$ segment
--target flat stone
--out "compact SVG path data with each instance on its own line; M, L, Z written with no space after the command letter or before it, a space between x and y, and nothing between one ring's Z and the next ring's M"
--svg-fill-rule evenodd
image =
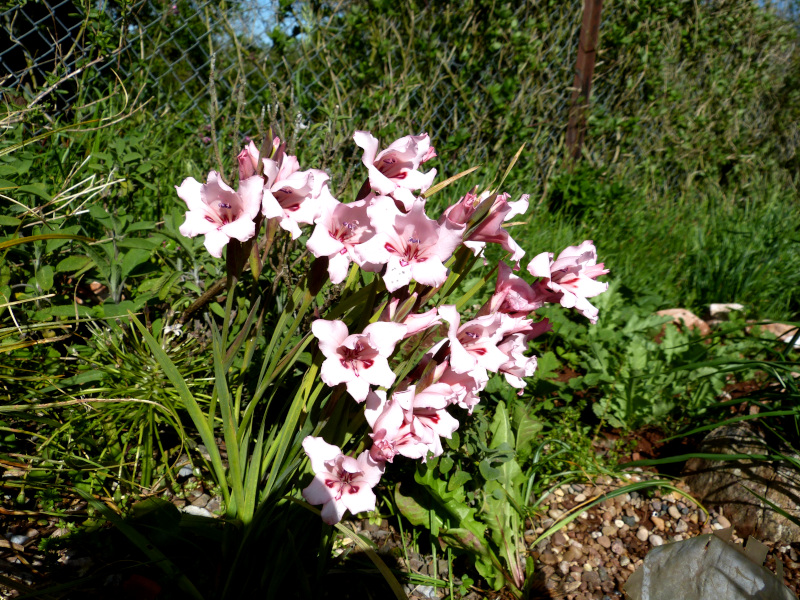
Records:
M672 318L672 322L680 329L688 328L694 330L704 337L711 333L711 329L709 325L689 310L681 308L675 308L657 311L655 315L662 316L667 316Z
M558 558L554 553L550 552L545 552L540 556L540 560L543 564L550 565L555 565L560 562Z
M218 497L214 497L210 499L205 508L211 512L215 513L221 510L221 499Z
M204 493L199 496L190 503L196 507L204 507L208 504L211 499L209 495Z
M577 561L579 559L584 555L581 549L575 546L570 546L564 554L563 557L564 561L571 562Z

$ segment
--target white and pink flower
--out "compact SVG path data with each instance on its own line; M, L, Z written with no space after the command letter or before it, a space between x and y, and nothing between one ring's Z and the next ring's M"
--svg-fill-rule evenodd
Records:
M344 455L338 447L327 443L320 437L307 436L303 441L302 445L310 460L315 476L310 485L301 492L303 496L311 505L322 505L321 515L325 523L332 525L339 522L347 510L354 514L375 509L376 498L372 488L379 482L384 471L384 464L373 460L366 450L356 458Z
M369 173L369 183L372 189L382 195L391 196L403 204L406 211L410 210L415 200L412 190L426 191L430 186L436 175L436 168L424 173L419 171L420 165L436 156L435 150L430 144L430 138L426 133L406 136L394 142L383 151L378 152L379 141L367 131L357 131L354 135L354 142L363 149L362 162L367 168Z
M367 202L359 201L348 204L336 202L323 204L320 216L315 220L316 226L307 243L308 250L317 257L328 256L328 270L332 283L339 284L346 278L351 261L356 261L364 270L375 271L381 267L362 260L354 251L355 247L371 239L375 234L375 230L372 226L367 211Z
M275 159L264 159L264 176L265 180L262 212L266 218L279 218L280 227L291 233L293 239L297 239L302 234L298 224L312 224L320 215L324 204L336 202L325 183L330 178L325 172L317 169L299 171L299 164L296 157L285 154L280 148Z
M542 278L539 287L551 296L547 301L558 302L566 308L574 308L589 319L592 324L597 322L599 311L587 299L598 295L608 289L608 283L596 281L596 278L609 272L602 263L597 264L597 255L595 247L590 239L577 246L570 246L560 253L557 259L553 261L553 253L542 253L533 258L527 268L531 275Z
M481 379L486 379L485 371L496 372L508 361L508 356L496 346L508 332L509 326L508 316L500 312L476 318L461 325L459 313L454 305L439 306L439 315L449 323L448 337L450 348L450 367L458 374L468 373L472 376Z
M434 287L442 285L447 277L447 270L443 264L453 253L456 247L461 243L464 226L447 223L442 226L424 214L424 203L420 200L415 201L408 214L400 213L389 198L379 199L367 210L377 233L372 239L356 248L355 252L360 261L387 264L386 271L383 277L387 290L392 292L410 283L412 279L420 283Z
M525 252L511 237L502 224L517 216L524 214L528 208L528 195L523 195L518 201L508 202L509 194L498 194L489 210L488 214L468 237L464 244L472 250L476 256L482 253L486 243L496 243L512 255L510 259L518 264ZM454 223L467 223L481 203L490 197L490 191L485 191L478 197L472 192L468 193L457 203L448 208L439 219L440 223L450 222Z
M347 327L343 321L318 319L312 323L312 332L319 341L319 347L326 358L322 365L320 375L323 381L331 387L344 382L350 395L357 401L362 403L370 392L370 385L388 387L395 381L396 375L389 366L388 359L394 351L395 346L406 334L406 326L398 323L378 322L368 325L361 334L350 335Z
M382 460L389 460L397 454L426 461L428 453L438 456L443 453L440 437L450 438L459 425L458 421L445 410L449 404L448 399L437 393L416 393L412 387L403 391L395 392L389 401L384 394L369 395L368 404L369 410L365 411L365 415L373 430L373 447L371 455Z
M263 183L261 177L251 177L239 182L239 190L234 190L223 181L217 172L211 171L205 185L190 177L184 180L181 186L176 186L177 194L187 205L186 220L180 227L180 233L186 237L205 236L204 245L212 256L220 258L223 248L232 238L244 242L255 236L255 220L261 207L263 192Z

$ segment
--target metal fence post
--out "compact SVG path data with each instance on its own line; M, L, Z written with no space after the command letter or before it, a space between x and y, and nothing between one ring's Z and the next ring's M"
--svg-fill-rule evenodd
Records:
M570 103L569 118L566 136L566 144L572 159L577 159L580 155L586 132L586 110L588 106L592 80L596 57L602 6L602 0L584 0L583 16L579 39L579 45L576 63L572 97Z

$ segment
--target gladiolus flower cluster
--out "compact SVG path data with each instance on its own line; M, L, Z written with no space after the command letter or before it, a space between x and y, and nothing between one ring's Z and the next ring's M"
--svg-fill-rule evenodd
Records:
M526 253L505 228L511 219L527 212L528 196L510 202L510 195L491 190L470 192L453 203L437 218L429 216L425 194L437 176L434 168L423 173L423 165L437 155L427 134L409 135L380 150L378 140L368 132L357 131L352 138L363 151L362 162L368 174L357 200L345 204L334 198L328 187L329 175L317 169L301 170L297 158L288 154L278 138L273 139L270 156L262 157L252 141L239 155L239 182L236 191L222 180L219 174L211 171L205 184L188 177L176 190L188 209L181 233L189 237L204 235L206 249L217 258L230 240L247 241L257 236L262 221L272 219L296 240L309 225L307 251L325 262L331 284L341 284L354 264L381 279L388 297L381 311L361 331L351 331L343 320L317 318L310 327L323 358L319 376L326 386L347 389L343 401L361 402L369 431L361 443L363 450L354 458L320 437L307 437L302 444L316 476L302 494L310 504L322 505L322 518L329 525L340 521L347 509L353 513L375 509L374 488L397 456L424 461L443 453L442 438L451 438L464 414L471 414L491 376L501 376L520 393L537 368L537 357L528 354L529 342L551 328L546 319L536 318L535 311L548 303L574 309L594 323L599 313L589 300L609 287L596 278L607 273L591 240L567 248L558 255L542 251L527 264L530 281L514 273ZM461 308L447 303L427 307L426 302L449 278L448 262L459 251L484 256L487 244L496 244L506 253L508 264L500 260L493 294L472 319L463 318ZM398 377L403 346L412 342L423 348L417 363Z

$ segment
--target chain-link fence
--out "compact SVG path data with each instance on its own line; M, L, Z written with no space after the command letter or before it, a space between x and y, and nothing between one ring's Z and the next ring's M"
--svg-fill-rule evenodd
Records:
M50 116L91 104L99 90L113 90L118 78L157 119L183 120L197 128L214 114L233 115L237 98L245 101L250 120L243 120L243 134L257 119L262 107L283 106L284 118L300 129L327 119L345 119L352 129L369 128L388 138L426 130L449 151L453 171L476 159L506 161L524 141L537 167L534 179L543 180L563 155L583 4L581 0L554 2L545 0L502 4L469 0L464 3L386 3L355 0L281 2L266 0L240 0L224 4L209 0L141 0L95 3L85 0L28 1L0 12L0 84L8 98L22 106L46 99ZM713 47L686 58L686 22L669 16L644 14L637 1L606 2L603 13L587 146L598 161L606 163L655 152L668 154L676 143L691 157L685 134L675 123L708 106L727 106L729 91L712 80L713 68L730 68L734 91L739 77L779 73L791 59L797 45L779 46L757 22L744 28L743 44L755 49L755 57ZM758 136L769 135L777 108L751 93L726 128L696 120L704 133L741 138L742 119L760 120ZM726 18L758 10L759 2L703 2L704 19ZM681 95L664 109L656 84L679 90ZM791 154L798 145L797 125L793 122L782 130L789 132ZM212 74L218 107L212 107Z

